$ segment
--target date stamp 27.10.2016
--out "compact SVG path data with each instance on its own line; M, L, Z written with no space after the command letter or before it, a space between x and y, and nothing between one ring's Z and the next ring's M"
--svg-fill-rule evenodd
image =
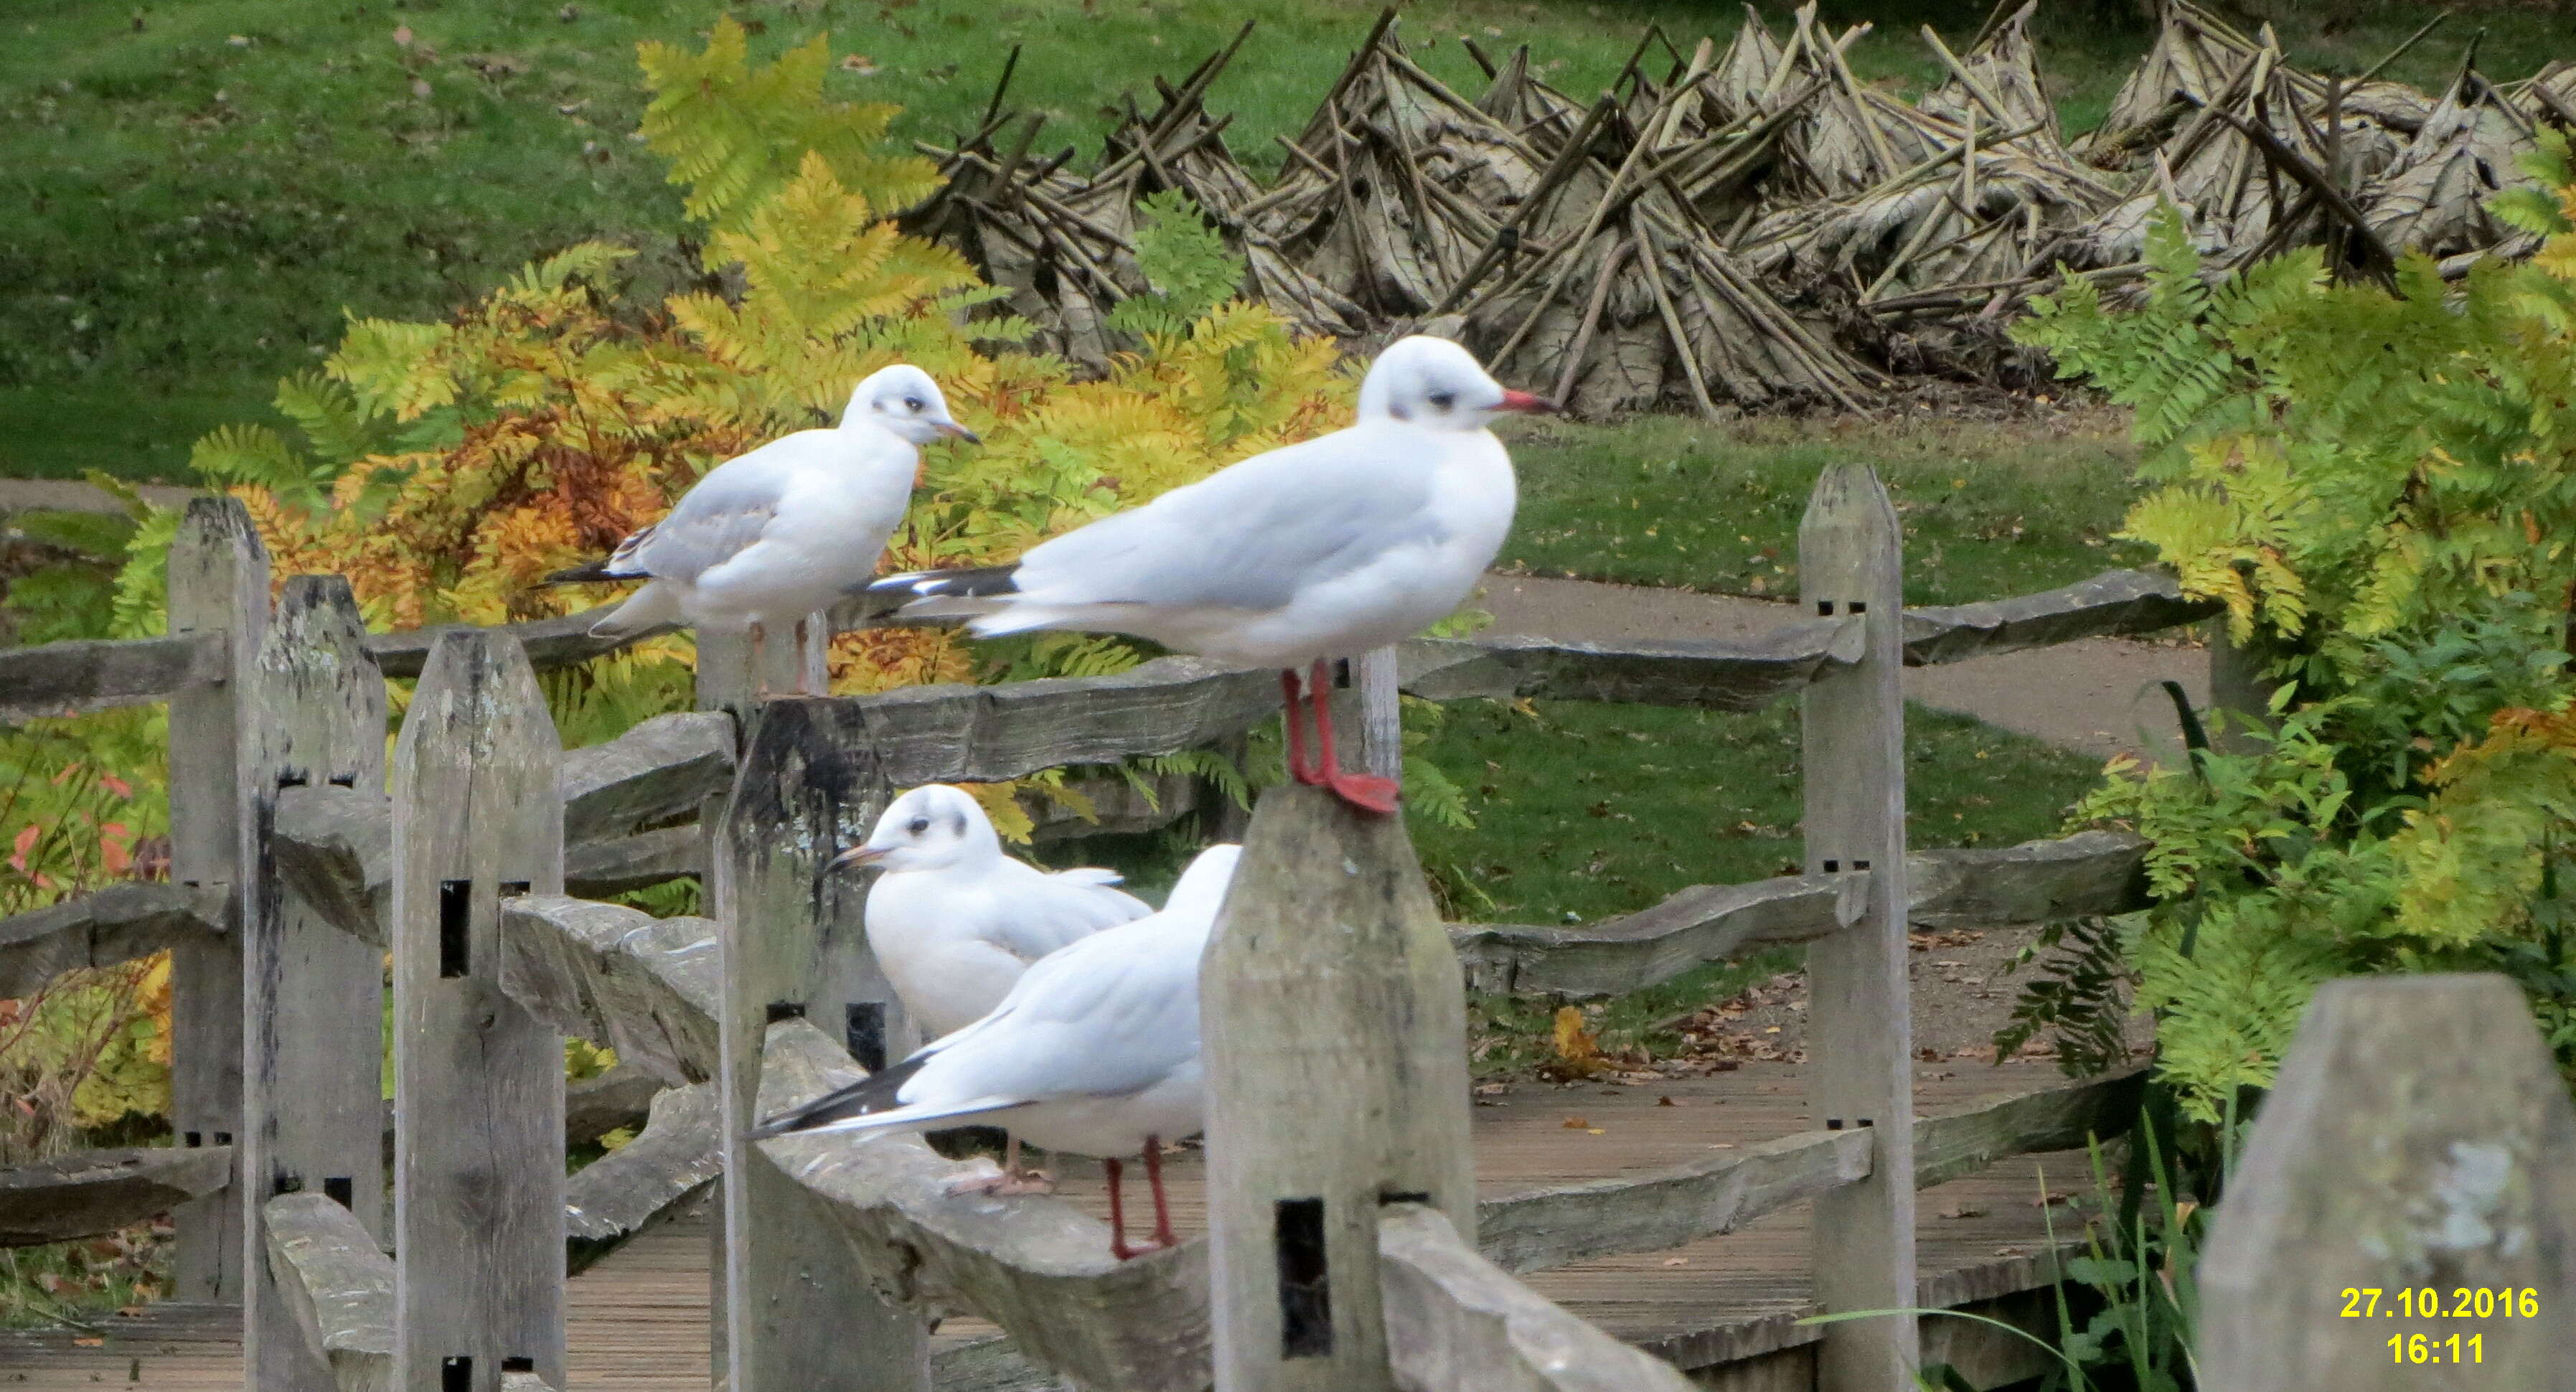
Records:
M2394 1364L2478 1365L2484 1362L2485 1337L2482 1331L2462 1328L2452 1321L2532 1321L2541 1317L2540 1292L2535 1288L2454 1287L2447 1290L2428 1287L2342 1287L2340 1315L2348 1319L2431 1324L2433 1328L2394 1332L2384 1341Z

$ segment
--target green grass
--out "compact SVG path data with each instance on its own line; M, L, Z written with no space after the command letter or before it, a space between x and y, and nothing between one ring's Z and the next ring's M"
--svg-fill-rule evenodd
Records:
M1797 528L1816 478L1829 463L1871 462L1888 484L1903 521L1906 600L1918 604L1960 603L2043 590L2150 557L2147 549L2111 539L2137 491L2124 423L2107 413L2084 413L2050 421L1981 422L1941 417L1900 417L1888 420L1751 418L1715 425L1671 416L1608 425L1544 424L1512 441L1522 501L1500 564L1539 573L1727 593L1778 596L1796 593Z
M653 157L627 139L641 105L633 45L644 38L694 43L718 6L599 0L502 5L489 0L204 0L184 6L18 6L0 24L0 415L0 475L71 476L93 467L136 479L182 480L189 442L214 423L262 417L276 381L337 341L342 314L436 318L530 257L585 236L621 238L645 250L629 298L646 307L692 274L676 200ZM977 117L1011 44L1027 45L1013 101L1054 117L1046 139L1093 145L1113 121L1105 109L1119 92L1184 70L1251 16L1264 25L1211 95L1213 109L1234 112L1233 145L1258 166L1281 158L1271 137L1296 130L1373 17L1378 0L1019 0L787 0L736 7L763 55L829 29L837 53L867 55L876 72L834 71L833 95L903 104L899 136L944 139ZM1682 0L1430 0L1405 7L1406 33L1432 71L1471 88L1478 78L1457 36L1500 50L1526 40L1566 91L1587 95L1613 74L1649 22L1681 37L1733 31L1735 10ZM2046 5L2039 31L2051 84L2073 124L2095 121L2150 34L2124 0ZM1961 39L1983 19L1984 0L1878 0L1827 5L1826 19L1878 24L1849 54L1861 77L1910 93L1935 75L1914 29L1926 21ZM2315 5L2277 15L2295 60L2349 70L2371 60L2421 19L2420 6L2389 0L2355 9ZM2488 69L2516 77L2570 43L2561 20L2532 7L2482 11ZM2391 71L2426 86L2445 79L2471 26L2463 19Z

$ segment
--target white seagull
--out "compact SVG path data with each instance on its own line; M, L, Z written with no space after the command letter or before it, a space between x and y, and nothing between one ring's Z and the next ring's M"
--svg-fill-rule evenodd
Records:
M1091 934L1148 915L1150 906L1115 887L1121 876L1101 868L1045 872L1004 854L999 837L978 801L960 789L935 783L907 791L890 804L865 842L837 856L826 869L874 865L883 871L868 891L865 913L866 940L900 1001L927 1038L946 1036L991 1013L1034 962ZM1020 1169L1017 1133L1012 1134L997 1189L1006 1192L1044 1191L1045 1178Z
M1111 1203L1114 1255L1118 1260L1176 1244L1161 1180L1160 1146L1200 1131L1204 1122L1198 984L1200 958L1240 856L1240 846L1218 845L1199 853L1158 913L1084 938L1031 966L993 1012L868 1078L763 1122L750 1133L754 1139L808 1131L909 1133L940 1129L981 1117L1044 1146L1104 1158ZM1123 1155L1142 1153L1155 1208L1154 1248L1131 1248L1125 1238L1120 1188Z
M872 575L887 539L904 514L916 478L920 446L948 436L977 443L978 437L954 420L934 379L917 367L896 363L863 379L853 391L838 428L800 430L720 464L693 485L665 517L625 538L610 557L548 576L556 584L644 579L647 583L589 630L596 637L625 637L677 620L701 629L749 631L756 663L769 624L797 626Z
M907 598L905 616L974 615L970 630L983 637L1045 629L1133 634L1175 650L1239 664L1283 668L1289 773L1375 812L1392 812L1398 791L1392 780L1340 771L1330 720L1326 662L1412 637L1458 608L1497 553L1513 518L1517 490L1508 454L1486 426L1501 413L1552 411L1551 402L1497 385L1465 349L1444 340L1415 335L1382 351L1364 380L1353 427L1268 452L1034 547L1014 565L896 575L874 582L870 593ZM1309 768L1298 710L1298 669L1312 664L1304 688L1314 716L1318 757Z

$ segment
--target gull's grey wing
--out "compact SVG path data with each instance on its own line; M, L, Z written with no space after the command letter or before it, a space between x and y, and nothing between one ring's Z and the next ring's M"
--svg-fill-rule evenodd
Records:
M710 472L688 491L668 515L620 546L621 558L632 548L632 564L642 573L694 584L699 576L758 542L794 480L796 450L787 449L797 438L791 436L729 461Z
M1141 508L1107 517L1032 549L1019 564L1016 587L1032 603L1128 603L1268 611L1286 606L1301 587L1346 573L1405 542L1436 539L1436 525L1426 512L1431 474L1418 462L1366 451L1345 431L1254 457L1197 483L1173 490Z
M1096 932L1142 918L1151 912L1150 907L1126 893L1095 881L1066 878L1059 874L1041 877L1025 895L1016 896L1006 920L993 924L984 937L1024 961L1033 963Z

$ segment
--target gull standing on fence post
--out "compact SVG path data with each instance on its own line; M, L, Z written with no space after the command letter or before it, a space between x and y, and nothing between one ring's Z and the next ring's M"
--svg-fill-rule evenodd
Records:
M591 626L593 635L619 638L678 621L703 629L749 632L755 671L769 623L796 625L801 646L808 617L872 574L887 539L904 514L918 470L919 447L946 437L981 442L952 418L936 382L919 368L896 363L859 382L836 429L800 430L717 466L688 491L666 517L628 536L608 559L550 574L551 583L647 580L623 605Z
M1551 402L1498 385L1464 348L1445 340L1414 335L1387 347L1364 378L1353 427L1267 452L1037 546L1012 565L891 576L867 587L874 594L906 598L905 616L974 615L970 631L984 637L1047 629L1132 634L1180 651L1234 663L1282 668L1289 772L1372 812L1393 812L1398 789L1390 777L1341 771L1330 714L1330 663L1415 636L1462 604L1500 547L1515 513L1516 487L1508 454L1486 427L1500 414L1553 411ZM1299 709L1301 667L1317 755L1310 767Z
M1104 1158L1111 1203L1114 1256L1120 1260L1176 1244L1161 1177L1161 1147L1202 1129L1204 1112L1198 1012L1200 959L1240 855L1240 847L1220 844L1199 853L1158 913L1084 938L1031 966L993 1012L868 1078L762 1122L749 1133L755 1139L809 1131L917 1133L981 1119L1004 1125L1042 1146ZM1154 1247L1132 1248L1125 1239L1120 1190L1123 1155L1143 1156L1155 1211Z
M992 1012L1036 961L1096 932L1144 917L1151 907L1115 887L1122 878L1112 871L1082 868L1048 873L1005 854L991 821L975 798L958 788L933 783L907 791L890 804L865 842L840 854L825 867L876 866L883 870L867 893L865 923L868 946L912 1021L930 1038L946 1037ZM1018 1134L1013 1132L993 1193L1047 1192L1047 1176L1020 1169Z

